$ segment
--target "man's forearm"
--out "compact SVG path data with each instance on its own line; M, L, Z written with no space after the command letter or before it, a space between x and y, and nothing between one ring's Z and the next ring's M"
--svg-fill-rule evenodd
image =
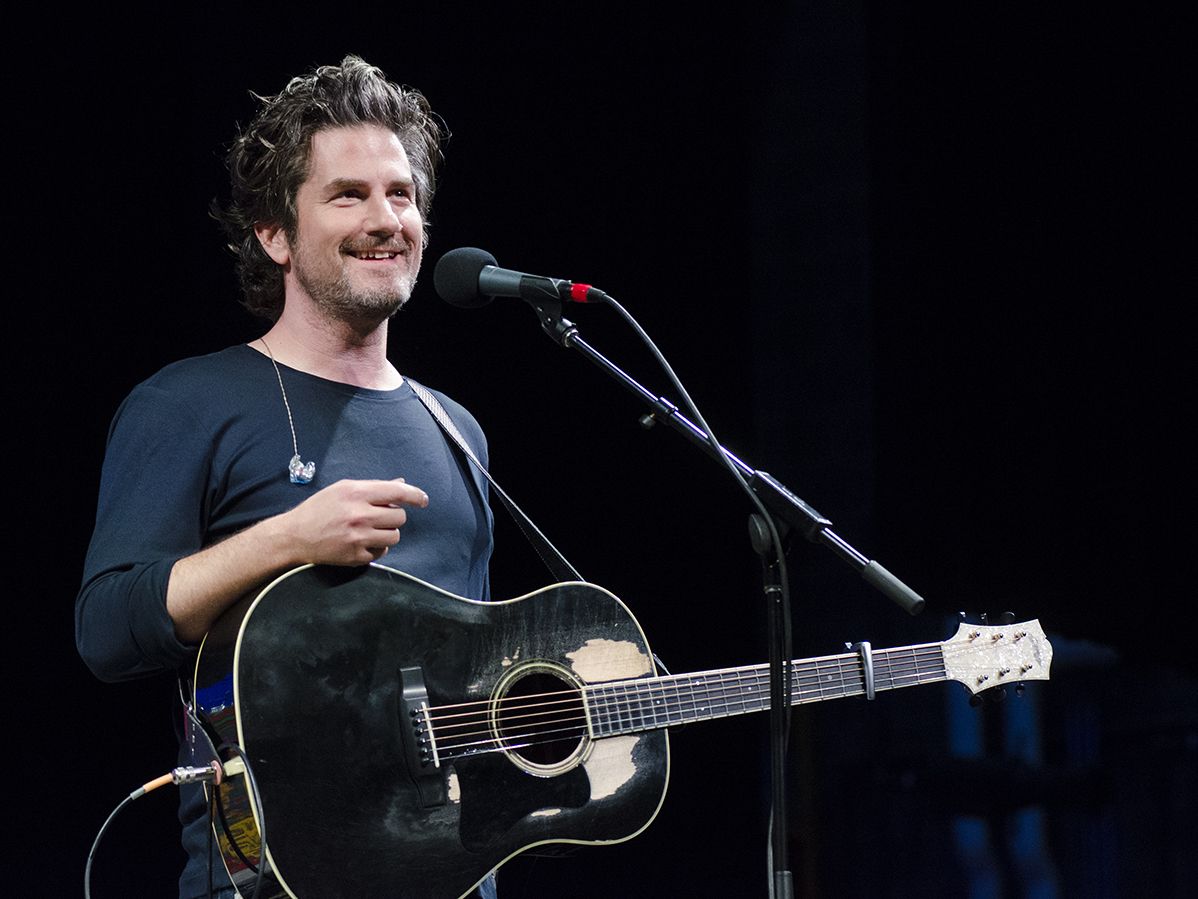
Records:
M165 604L180 640L189 643L199 642L224 610L249 591L263 584L268 578L302 562L287 539L282 515L262 521L239 533L176 562L171 571Z

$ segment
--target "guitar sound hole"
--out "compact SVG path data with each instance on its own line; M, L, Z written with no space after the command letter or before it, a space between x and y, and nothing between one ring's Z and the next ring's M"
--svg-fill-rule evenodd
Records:
M549 767L561 763L574 753L586 729L582 699L576 687L549 673L534 671L520 677L511 684L499 704L498 731L503 744L510 750L534 766Z

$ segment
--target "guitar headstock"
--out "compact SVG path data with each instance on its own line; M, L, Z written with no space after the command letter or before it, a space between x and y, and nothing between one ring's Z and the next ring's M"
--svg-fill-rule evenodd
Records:
M996 625L979 625L962 623L954 636L942 644L946 676L962 683L974 694L995 687L1031 680L1048 680L1053 649L1037 619L1025 622Z

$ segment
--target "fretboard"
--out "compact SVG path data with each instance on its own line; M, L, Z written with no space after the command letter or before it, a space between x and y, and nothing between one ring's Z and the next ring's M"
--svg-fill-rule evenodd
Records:
M588 685L583 691L594 736L601 737L652 730L675 725L766 710L771 707L768 665L745 667ZM794 705L865 694L866 688L861 658L856 652L840 655L794 661L790 665L791 701ZM872 651L875 691L880 691L947 680L941 642L921 645Z

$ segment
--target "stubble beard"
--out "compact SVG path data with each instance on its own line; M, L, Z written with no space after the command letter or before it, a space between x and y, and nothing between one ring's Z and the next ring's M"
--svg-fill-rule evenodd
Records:
M416 273L406 273L399 282L365 290L354 287L344 270L333 276L313 270L305 263L304 256L298 254L294 259L294 272L298 282L322 314L333 320L359 327L374 327L396 314L409 299L416 280Z

